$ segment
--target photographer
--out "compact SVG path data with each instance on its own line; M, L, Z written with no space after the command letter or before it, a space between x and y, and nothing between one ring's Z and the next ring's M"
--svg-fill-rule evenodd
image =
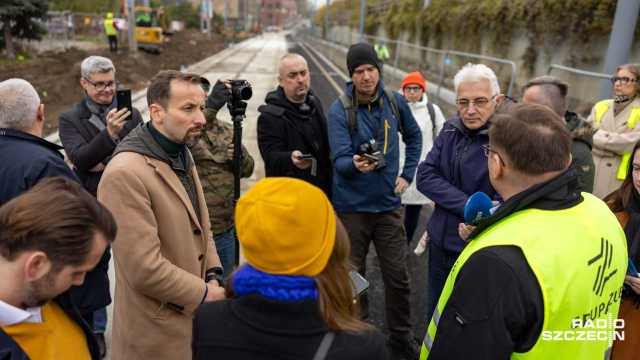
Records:
M351 260L361 275L365 275L366 256L371 242L373 241L380 264L385 287L385 301L391 345L401 348L413 358L418 358L420 350L419 340L414 338L410 321L410 284L407 266L407 242L404 229L401 196L413 180L422 147L422 134L403 95L386 88L379 78L380 67L373 46L363 43L351 45L347 54L347 65L352 81L347 83L345 93L329 109L329 141L335 167L333 204L338 216L349 233L351 245ZM402 140L406 145L404 168L399 169L399 138L398 133L402 134ZM361 296L361 315L365 318L368 314L368 302L366 296Z
M327 135L327 122L319 99L314 96L310 86L309 68L305 59L298 54L288 53L281 58L278 77L279 85L276 90L268 93L265 100L266 104L259 107L261 114L258 119L257 129L258 133L258 145L265 164L265 173L267 177L282 176L298 178L319 187L331 200L332 188L332 167Z
M233 135L233 124L216 118L219 109L232 99L231 86L228 80L218 80L207 99L205 105L204 113L206 121L202 138L191 150L192 154L202 186L207 206L217 252L223 268L223 283L225 283L228 276L234 269L235 256L234 197L234 179L233 156L234 152ZM254 160L243 145L242 147L243 154L242 161L242 172L241 177L248 177L252 175L254 168ZM210 84L205 78L201 78L203 89L208 92Z

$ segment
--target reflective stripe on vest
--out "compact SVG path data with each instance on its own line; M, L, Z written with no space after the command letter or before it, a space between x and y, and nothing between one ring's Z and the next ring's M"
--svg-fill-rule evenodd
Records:
M607 100L602 100L595 104L595 126L598 130L600 127L601 120L604 115L610 108L609 102L613 101L609 99ZM627 172L631 155L631 153L625 153L621 155L622 157L621 162L617 174L617 179L624 180L626 177ZM633 107L631 111L627 120L627 125L628 129L632 129L640 117L640 108Z
M106 19L108 20L104 20L104 25L106 34L109 36L117 35L117 31L115 27L113 25L114 21L111 19Z
M512 353L511 359L591 359L604 358L611 345L609 338L586 341L567 341L571 339L554 340L552 336L580 331L572 326L575 319L589 319L595 322L607 321L606 329L585 328L585 330L601 330L610 334L613 329L611 319L616 319L620 305L621 287L625 277L627 262L627 252L625 235L615 217L604 203L591 194L583 193L584 201L571 209L548 211L534 209L524 210L512 214L486 230L465 248L452 268L425 336L420 359L425 360L436 342L439 319L453 290L456 278L463 265L476 251L493 246L517 246L521 249L540 285L543 299L544 319L540 336L531 350L525 353Z

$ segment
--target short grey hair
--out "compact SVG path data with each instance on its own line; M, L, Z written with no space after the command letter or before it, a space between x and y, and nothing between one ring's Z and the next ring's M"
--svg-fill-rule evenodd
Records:
M543 102L542 105L546 105L562 118L564 118L567 108L567 97L569 86L569 84L553 76L546 75L544 76L536 77L525 84L520 91L524 94L527 89L535 86L539 86L538 95L543 98L538 98L539 101Z
M5 128L18 130L30 128L34 124L40 103L40 98L36 90L30 83L25 80L16 78L13 78L0 82L0 128Z
M115 68L111 60L107 58L100 56L90 56L82 61L81 66L81 76L87 80L92 74L99 73L107 73L111 71L116 72Z
M286 74L282 74L283 69L282 68L282 64L284 60L289 59L296 59L298 58L304 60L306 64L307 63L307 67L308 69L308 64L305 58L301 55L296 53L287 53L281 57L279 61L278 68L278 73L280 76L284 76Z
M456 96L457 96L459 85L462 83L478 82L486 80L490 82L492 96L500 95L500 90L497 78L495 74L490 68L483 64L476 64L468 63L454 76L454 84Z

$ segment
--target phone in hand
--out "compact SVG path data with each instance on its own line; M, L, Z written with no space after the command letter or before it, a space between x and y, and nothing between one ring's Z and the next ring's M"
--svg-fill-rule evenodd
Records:
M117 111L119 111L124 108L127 108L127 110L131 111L131 113L126 119L126 120L130 120L132 119L132 106L131 89L117 89L116 91Z
M369 287L369 282L360 275L356 270L351 270L353 271L348 272L352 282L352 296L355 300L356 297L361 295L367 291Z
M365 158L366 158L372 161L372 162L376 162L380 159L378 157L373 155L367 154L366 153L361 156Z
M638 272L635 267L631 258L629 258L628 261L628 266L626 274L628 276L637 277L635 278L640 278ZM632 288L627 284L625 282L624 287L629 291L634 292Z
M297 156L297 159L300 160L313 159L313 155L311 154L305 154Z

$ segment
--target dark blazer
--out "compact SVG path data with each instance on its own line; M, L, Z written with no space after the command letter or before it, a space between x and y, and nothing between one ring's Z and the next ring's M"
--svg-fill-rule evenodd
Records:
M64 292L54 299L66 314L81 327L85 335L92 360L96 360L100 359L98 343L92 330L82 317L75 305L69 292ZM29 358L24 351L19 345L0 328L0 360L29 360Z
M223 300L205 303L200 306L193 321L193 338L192 343L193 359L199 360L208 359L260 360L312 359L317 350L324 335L329 329L320 316L318 300L282 301L268 298L255 292L232 300ZM388 355L382 334L376 329L357 334L351 334L340 331L335 332L335 338L326 356L326 360L386 360Z
M89 121L91 114L84 98L80 103L62 113L59 119L59 133L62 144L68 157L74 165L74 170L88 191L96 197L98 185L103 172L89 172L89 170L101 162L106 166L110 160L117 144L113 141L106 128L101 131ZM126 123L118 136L120 140L127 136L135 126L143 122L140 112L134 107L131 120Z

